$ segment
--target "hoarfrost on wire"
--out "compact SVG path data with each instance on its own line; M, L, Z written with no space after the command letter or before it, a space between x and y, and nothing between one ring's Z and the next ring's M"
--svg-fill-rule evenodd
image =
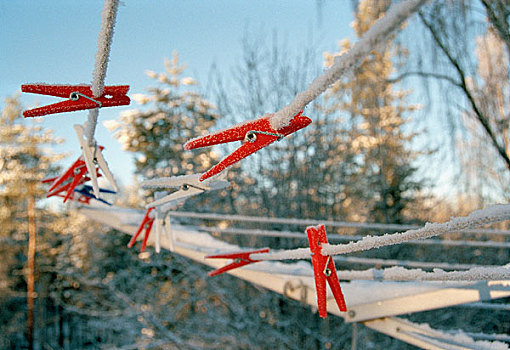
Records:
M443 234L461 231L463 230L495 223L510 219L510 204L492 206L485 209L475 211L465 217L453 218L449 221L445 223L428 223L422 228L409 230L402 233L386 234L382 236L368 236L358 241L345 244L334 245L328 244L322 244L323 248L321 252L324 255L332 255L345 254L373 249L406 242L413 240L429 238ZM300 248L297 249L271 253L263 253L251 254L250 258L257 260L276 260L299 259L306 259L310 258L310 248Z
M102 96L105 83L106 74L114 31L114 29L119 2L118 0L106 0L101 15L101 20L102 26L98 38L98 49L95 56L95 64L91 89L94 97ZM97 124L97 120L99 112L99 108L94 108L89 111L87 127L85 134L90 146L93 146L95 129Z
M377 46L385 42L393 32L428 0L409 0L393 5L384 17L380 18L349 51L336 58L332 67L323 74L319 76L310 84L306 90L297 94L292 102L273 115L270 119L271 126L275 129L279 129L287 125L297 113L301 111L312 101L320 95L332 84L361 63L364 57Z

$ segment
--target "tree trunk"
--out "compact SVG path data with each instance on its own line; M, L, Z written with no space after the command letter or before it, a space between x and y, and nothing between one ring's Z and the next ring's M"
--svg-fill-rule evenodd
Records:
M35 199L33 194L30 194L28 200L28 228L29 236L27 260L28 260L27 279L27 325L29 350L34 349L34 299L35 295L34 291L35 283L35 263L36 241L35 211Z

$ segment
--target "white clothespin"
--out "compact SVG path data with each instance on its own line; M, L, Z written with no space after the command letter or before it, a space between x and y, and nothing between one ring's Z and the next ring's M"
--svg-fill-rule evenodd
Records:
M155 212L154 216L156 236L155 237L155 249L158 254L160 251L160 244L162 231L163 229L167 230L162 226L164 225L163 220L163 213L161 210L161 206L157 206L159 207L155 207ZM154 196L155 196L156 200L161 198L165 196L167 192L160 191L162 192L155 192ZM173 242L171 242L172 249L170 250L173 250Z
M96 164L110 183L114 189L114 190L118 192L118 187L108 166L101 152L101 147L97 146L97 144L94 140L93 146L90 146L88 141L84 138L84 127L76 123L74 126L82 151L83 158L86 165L89 177L91 178L94 194L96 198L100 198L100 189L98 184L97 175Z
M169 214L167 214L165 218L165 230L166 236L169 242L170 246L170 248L169 246L171 252L174 252L175 248L174 249L175 236L173 231L171 228L171 219Z
M208 191L226 188L229 184L229 182L225 180L226 176L226 172L219 174L204 181L200 182L199 177L200 179L201 174L186 175L148 180L141 183L141 187L146 188L178 188L180 189L168 195L147 204L146 208L161 206L168 203L177 201Z

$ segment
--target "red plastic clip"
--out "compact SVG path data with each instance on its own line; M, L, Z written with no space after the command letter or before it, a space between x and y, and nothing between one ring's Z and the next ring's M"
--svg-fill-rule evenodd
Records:
M151 211L155 209L155 207L150 207L147 211L136 233L132 238L128 244L128 248L132 248L135 243L137 239L144 227L145 227L145 235L142 244L141 248L141 252L144 252L145 249L147 244L148 238L150 234L154 221L154 217L151 217Z
M58 196L64 198L64 204L69 199L73 199L73 193L77 186L81 185L91 179L87 175L87 167L81 155L68 169L65 173L60 176L42 180L42 183L52 183L52 184L47 193L46 197ZM96 169L96 176L100 177L99 169ZM101 152L104 148L103 146L99 146ZM62 195L65 191L66 195Z
M253 121L238 124L230 128L218 132L193 139L189 141L184 145L184 149L188 150L236 141L243 141L243 144L235 151L205 173L200 178L200 182L219 173L228 167L246 157L276 141L309 125L312 121L301 113L300 111L291 121L288 125L279 129L273 129L270 124L269 115L257 119Z
M207 274L212 277L223 273L230 270L247 265L252 263L259 262L259 260L254 260L250 258L250 255L256 253L268 253L270 248L264 248L259 250L231 253L216 255L206 256L205 258L233 259L235 260L233 262L223 267L213 271L212 271Z
M319 316L322 318L327 318L326 279L330 286L340 311L347 311L345 300L341 289L333 259L329 256L325 256L321 254L322 247L321 243L328 243L327 237L324 225L320 225L315 227L309 227L306 229L312 254L312 261L316 287Z
M126 95L129 89L129 85L109 86L105 86L103 94L98 97L94 97L90 85L61 85L39 84L25 84L21 86L22 92L53 96L57 97L68 98L68 100L29 110L23 112L23 117L35 117L44 115L82 110L97 108L117 106L125 105L129 105L130 101L129 97Z
M52 182L52 184L48 191L46 197L58 196L64 198L64 203L69 199L73 199L73 193L75 188L83 183L88 180L85 175L87 171L85 164L79 157L64 174L59 177L52 178L43 180L42 183L48 183ZM62 194L65 192L65 195Z

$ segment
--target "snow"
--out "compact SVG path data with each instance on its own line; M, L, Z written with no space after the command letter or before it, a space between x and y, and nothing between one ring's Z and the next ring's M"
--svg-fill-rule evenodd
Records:
M452 349L456 349L460 348L471 349L500 350L505 350L509 349L508 345L502 342L497 341L493 342L482 340L476 341L461 330L458 330L454 333L450 332L450 333L431 328L429 324L424 323L422 324L414 324L414 327L420 329L422 332L408 332L419 338L429 339L428 340L433 342L434 337L429 338L428 334L440 334L442 341L448 341L452 343ZM440 345L446 343L442 342Z
M98 49L95 58L95 64L91 89L94 97L102 96L104 87L109 56L112 42L119 0L105 0L104 6L101 16L102 25L98 39ZM90 146L93 146L94 134L100 109L96 108L89 111L86 133L86 137Z
M332 67L313 81L306 90L297 94L292 102L273 115L270 120L271 126L275 129L279 129L287 125L297 113L303 110L307 105L321 94L332 84L338 80L345 74L360 64L365 56L376 47L386 41L392 33L418 9L427 0L409 0L393 5L383 18L378 20L352 48L344 54L336 58Z
M362 271L341 271L338 275L339 279L344 280L380 280L403 281L483 281L510 280L510 266L502 267L476 267L466 271L455 271L447 272L441 269L435 269L431 272L427 272L420 269L406 269L402 267L393 267L385 269L370 269Z
M371 258L366 258L350 256L342 256L338 255L340 256L335 256L334 261L339 262L354 264L359 264L377 266L398 266L410 268L418 268L435 269L435 268L451 270L468 270L472 268L481 267L481 265L471 264L464 264L454 263L456 264L441 262L429 262L406 260L389 259ZM497 267L495 266L484 266L487 267Z
M349 253L361 251L402 243L412 240L423 239L432 237L447 233L457 232L468 228L478 227L503 221L510 219L510 204L493 206L482 210L478 210L465 217L453 218L449 221L445 223L427 223L423 228L410 230L402 233L388 234L377 237L368 236L357 242L352 242L348 244L334 246L324 244L322 253L325 255L332 255Z
M382 236L368 236L358 241L340 245L323 244L322 255L332 255L345 254L373 249L406 242L413 240L429 238L447 233L451 233L495 223L510 219L510 204L492 206L485 209L475 211L465 217L453 218L449 221L445 223L427 223L423 228L410 230L400 233L386 234ZM263 253L253 254L249 257L256 260L276 260L299 259L306 259L310 258L310 248L298 248L300 249L290 250L272 253Z

